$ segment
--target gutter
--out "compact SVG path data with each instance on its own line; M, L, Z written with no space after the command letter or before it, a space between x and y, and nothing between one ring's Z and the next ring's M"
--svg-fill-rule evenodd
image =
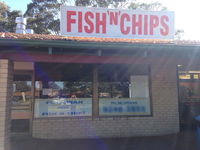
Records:
M0 38L0 46L13 46L32 47L46 47L69 48L88 49L99 49L103 50L114 49L124 49L129 50L138 49L142 49L165 50L182 50L186 49L191 50L191 49L200 50L200 45L178 45L174 43L136 43L116 42L91 42L85 41L65 40L42 40L18 39L6 39Z

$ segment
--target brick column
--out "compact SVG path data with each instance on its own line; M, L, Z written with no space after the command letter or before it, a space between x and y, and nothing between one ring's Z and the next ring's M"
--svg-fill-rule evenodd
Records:
M0 59L0 150L9 150L10 148L10 130L11 106L11 102L13 89L12 85L13 77L13 67L12 62L6 59Z

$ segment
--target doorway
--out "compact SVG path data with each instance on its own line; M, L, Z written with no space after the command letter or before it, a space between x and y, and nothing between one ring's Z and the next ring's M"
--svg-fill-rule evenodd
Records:
M14 72L13 89L13 95L11 111L11 132L18 133L29 133L30 131L30 125L32 113L32 109L33 91L33 87L32 83L33 77L33 71L16 71Z
M178 68L178 75L179 83L178 81L179 91L179 106L180 122L180 126L182 130L187 129L195 129L195 116L196 116L200 115L200 66L192 66L188 67L188 66L179 65Z

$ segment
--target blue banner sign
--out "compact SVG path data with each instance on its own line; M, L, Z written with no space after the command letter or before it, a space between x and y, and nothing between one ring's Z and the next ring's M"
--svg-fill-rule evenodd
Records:
M125 115L129 116L138 115L149 115L151 114L150 109L150 103L149 99L145 98L139 99L100 99L99 104L99 110L100 115Z
M54 117L75 116L92 116L92 99L81 98L79 99L73 99L73 100L65 98L61 98L59 99L36 99L35 102L35 109L34 114L35 118Z

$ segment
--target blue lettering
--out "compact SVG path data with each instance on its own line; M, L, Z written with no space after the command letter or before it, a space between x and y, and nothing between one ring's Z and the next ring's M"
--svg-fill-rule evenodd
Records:
M141 107L142 112L146 112L146 110L144 106Z
M133 105L131 108L131 112L136 112L136 109Z
M118 110L120 113L123 112L123 108L121 107L119 107Z
M107 107L103 107L103 112L107 113L108 111Z
M138 106L134 107L136 108L136 112L140 112L140 107Z
M118 112L118 108L116 107L114 107L114 112Z
M113 110L112 109L112 107L108 107L108 111L110 114Z

